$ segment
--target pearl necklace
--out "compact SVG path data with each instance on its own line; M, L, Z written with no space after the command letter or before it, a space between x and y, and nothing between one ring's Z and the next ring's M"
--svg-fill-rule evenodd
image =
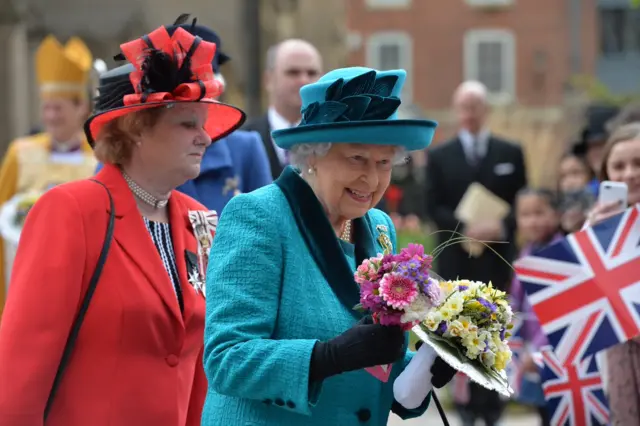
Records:
M345 222L340 238L341 239L346 242L351 242L351 238L352 234L351 230L352 228L351 224L351 220L349 220Z
M123 171L122 172L123 176L125 179L130 189L134 194L137 198L146 203L157 209L165 207L168 203L168 200L160 200L158 199L142 188L135 182Z

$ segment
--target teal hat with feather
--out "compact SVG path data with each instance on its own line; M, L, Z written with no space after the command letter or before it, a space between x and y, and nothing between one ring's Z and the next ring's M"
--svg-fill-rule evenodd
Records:
M402 70L379 71L374 69L362 67L350 67L334 70L326 74L317 81L301 88L300 93L302 101L302 119L297 127L274 131L271 136L279 147L289 149L298 144L323 143L354 143L401 146L410 151L424 149L430 145L437 126L436 121L398 118L398 109L401 104L400 96L406 77L406 71Z

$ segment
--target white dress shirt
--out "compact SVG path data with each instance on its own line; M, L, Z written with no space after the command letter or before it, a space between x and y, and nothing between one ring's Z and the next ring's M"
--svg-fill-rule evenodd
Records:
M487 154L490 135L489 131L485 129L481 130L478 134L474 135L465 129L459 130L458 137L462 144L466 156L469 163L472 165L475 159L480 160Z
M272 107L269 107L267 114L270 127L272 132L273 131L295 127L299 124L299 121L295 123L290 123ZM287 165L288 163L287 154L285 150L276 145L272 137L271 139L272 143L276 153L282 165Z

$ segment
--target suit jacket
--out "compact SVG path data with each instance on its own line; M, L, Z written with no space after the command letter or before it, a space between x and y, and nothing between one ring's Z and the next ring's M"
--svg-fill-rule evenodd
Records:
M407 410L394 403L392 386L394 380L410 359L411 353L393 366L391 377L387 383L380 382L364 370L346 373L328 378L321 383L309 383L310 359L316 341L331 339L353 326L362 314L352 309L359 300L359 289L353 278L356 264L383 251L377 240L379 233L386 232L395 246L395 231L389 216L375 209L369 211L365 217L354 221L355 241L354 257L345 253L312 190L290 166L275 183L248 194L239 195L230 201L222 215L211 254L215 261L210 263L207 281L208 291L217 297L208 299L205 333L205 369L210 385L203 413L203 425L319 426L361 424L385 426L391 409L404 418L420 416L428 406L429 398L416 410Z
M257 131L260 135L269 160L272 176L274 180L278 178L284 169L284 167L281 162L273 145L271 134L272 131L268 117L268 113L263 115L249 120L243 125L242 129Z
M198 177L178 187L177 190L189 195L203 204L209 209L220 213L231 198L241 193L250 192L273 182L268 158L261 140L260 136L257 132L237 130L226 137L212 144L206 151L201 164L201 171Z
M202 359L205 300L188 282L186 252L197 252L197 245L188 217L188 210L204 210L203 206L177 191L173 192L168 204L173 242L182 289L184 308L181 312L171 280L152 241L126 182L116 167L108 165L95 177L108 187L114 200L116 218L112 245L99 282L86 315L72 356L47 421L46 426L114 425L125 426L156 425L198 425L206 391L206 380L202 367ZM24 227L16 257L4 316L0 328L0 423L4 426L43 425L43 413L66 340L102 248L109 216L109 203L105 189L93 181L82 180L57 186L45 193L30 211Z
M526 185L526 170L522 151L520 146L493 136L489 139L487 152L480 164L474 168L468 164L462 144L457 138L436 147L429 152L429 159L426 171L426 182L425 205L428 216L432 219L439 230L462 232L464 227L454 218L454 211L471 183L478 182L508 203L513 207L517 192ZM513 210L503 222L505 243L491 244L493 251L487 248L479 258L470 257L460 244L455 244L443 250L437 259L437 272L446 279L464 278L486 282L492 281L495 286L503 289L507 288L512 276L510 264L515 254L515 219ZM459 237L449 232L439 232L438 243L442 244L452 238Z

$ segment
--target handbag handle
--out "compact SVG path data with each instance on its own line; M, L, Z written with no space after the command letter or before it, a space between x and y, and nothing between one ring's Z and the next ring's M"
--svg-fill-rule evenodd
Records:
M435 392L435 390L432 390L432 400L433 400L435 404L442 421L444 426L450 426L447 417L443 408Z
M110 206L110 213L106 235L99 257L97 264L89 283L88 288L73 324L63 352L62 356L47 402L44 413L44 419L46 420L59 387L64 373L67 367L83 321L93 295L102 272L110 247L113 235L115 216L114 204L113 199L109 190L103 183L93 179L88 179L104 187L108 195Z

